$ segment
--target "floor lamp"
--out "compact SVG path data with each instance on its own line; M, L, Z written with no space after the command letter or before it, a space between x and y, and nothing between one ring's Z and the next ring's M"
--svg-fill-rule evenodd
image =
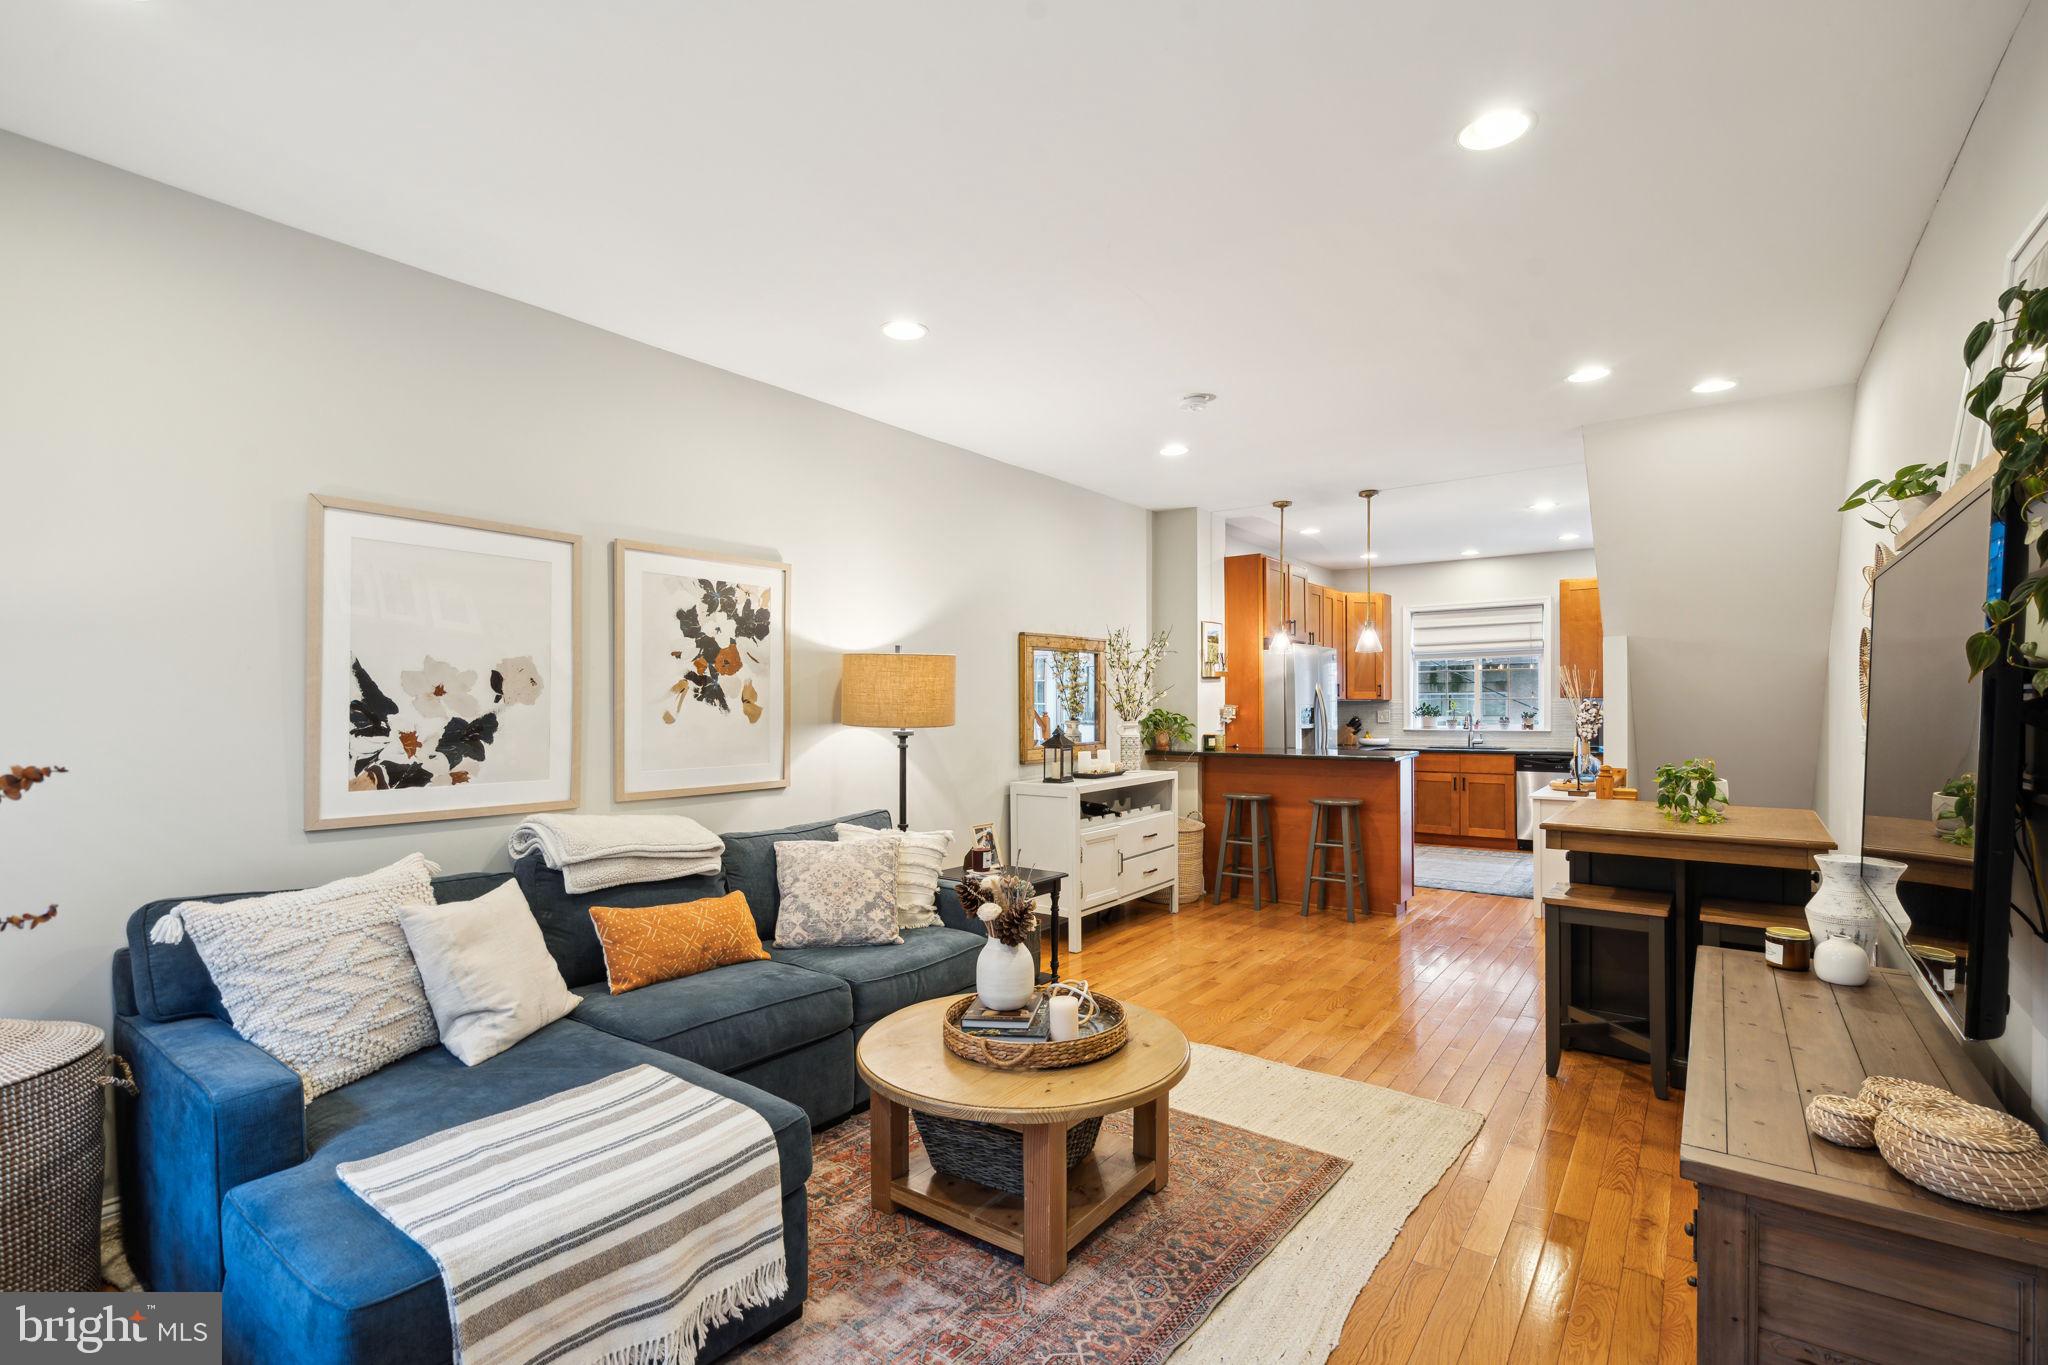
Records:
M955 707L955 655L904 654L898 646L896 652L883 654L848 654L842 657L841 722L850 726L891 729L896 735L899 752L899 829L908 830L907 799L908 741L913 730L953 726Z

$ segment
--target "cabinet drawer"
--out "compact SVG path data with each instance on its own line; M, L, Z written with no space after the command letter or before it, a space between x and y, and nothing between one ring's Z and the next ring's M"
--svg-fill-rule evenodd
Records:
M1116 847L1128 860L1165 848L1171 848L1176 844L1177 823L1171 814L1163 812L1120 822L1115 832Z
M1159 886L1172 880L1176 869L1177 850L1167 846L1145 854L1124 857L1119 879L1120 895L1130 895Z
M1461 756L1453 753L1423 751L1419 753L1416 760L1416 770L1422 772L1441 772L1454 773L1461 770Z

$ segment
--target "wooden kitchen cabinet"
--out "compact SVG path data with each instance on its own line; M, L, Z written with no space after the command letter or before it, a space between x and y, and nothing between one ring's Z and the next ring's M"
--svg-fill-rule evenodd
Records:
M1347 701L1389 701L1391 635L1390 626L1390 596L1384 593L1352 593L1343 595L1344 622L1337 635L1344 665L1342 695ZM1358 636L1369 619L1377 627L1383 646L1378 653L1359 653L1355 647Z
M1597 578L1559 580L1559 661L1561 668L1577 669L1585 696L1604 697L1603 663L1604 635Z
M1504 753L1439 752L1422 752L1416 759L1414 832L1420 841L1474 847L1516 847L1516 832L1514 757Z
M1328 646L1331 642L1328 634L1326 615L1326 590L1322 585L1311 582L1306 584L1297 622L1297 630L1308 644Z
M1287 574L1287 597L1284 618L1293 622L1291 637L1298 642L1307 641L1307 623L1305 619L1306 602L1309 583L1304 574L1296 572Z
M1281 630L1288 615L1288 577L1278 562L1261 556L1244 556L1260 567L1263 584L1264 609L1262 622L1255 638L1263 640L1269 639Z

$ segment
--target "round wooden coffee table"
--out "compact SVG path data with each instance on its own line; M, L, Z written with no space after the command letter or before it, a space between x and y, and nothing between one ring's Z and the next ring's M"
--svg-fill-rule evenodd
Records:
M1129 1043L1118 1052L1097 1062L1064 1069L1007 1071L963 1061L946 1051L940 1030L950 997L912 1005L876 1023L858 1044L857 1067L871 1089L872 1204L881 1212L907 1208L1022 1256L1029 1277L1049 1284L1065 1273L1068 1251L1142 1191L1164 1189L1169 1175L1169 1091L1188 1071L1189 1042L1173 1023L1141 1006L1125 1003ZM935 1172L922 1154L910 1159L908 1110L1012 1128L1023 1135L1025 1192L1022 1200ZM1069 1172L1065 1163L1066 1133L1075 1122L1124 1110L1135 1111L1130 1152L1097 1150Z

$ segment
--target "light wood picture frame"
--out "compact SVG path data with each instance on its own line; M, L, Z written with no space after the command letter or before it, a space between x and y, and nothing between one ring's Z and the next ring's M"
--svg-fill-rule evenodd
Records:
M574 534L315 494L308 497L304 828L320 830L573 809L581 801L581 537Z
M1223 622L1203 620L1200 624L1201 637L1199 667L1199 677L1205 681L1223 678L1226 672L1225 641Z
M613 670L613 796L618 803L784 788L790 783L793 718L790 619L791 566L787 563L637 541L614 540L612 550Z
M1092 716L1095 737L1085 742L1076 740L1076 752L1098 752L1107 747L1108 712L1103 682L1104 639L1040 633L1020 633L1018 639L1018 739L1020 764L1037 764L1043 760L1042 736L1038 733L1037 716L1041 711L1057 713L1060 707L1048 684L1044 686L1044 703L1037 702L1041 687L1040 656L1074 651L1093 656L1094 694ZM1064 725L1064 716L1053 714L1053 725Z

